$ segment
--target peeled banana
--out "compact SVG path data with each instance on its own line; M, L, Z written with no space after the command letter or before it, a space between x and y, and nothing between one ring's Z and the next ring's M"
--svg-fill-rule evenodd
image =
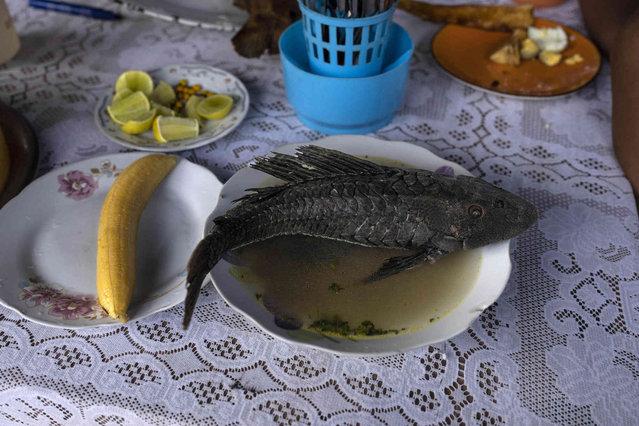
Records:
M177 157L160 154L153 154L138 159L126 168L115 181L109 191L102 207L98 229L97 266L97 289L99 303L108 313L111 318L119 319L124 323L128 321L127 311L133 295L136 275L135 262L137 230L141 214L156 188L177 164Z

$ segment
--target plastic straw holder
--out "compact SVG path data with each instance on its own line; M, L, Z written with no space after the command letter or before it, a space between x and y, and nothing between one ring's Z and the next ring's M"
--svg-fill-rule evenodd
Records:
M335 77L363 77L376 75L381 71L385 52L389 37L392 18L397 2L384 12L366 18L338 18L326 16L310 9L301 0L297 0L302 13L303 27L311 72L321 75Z

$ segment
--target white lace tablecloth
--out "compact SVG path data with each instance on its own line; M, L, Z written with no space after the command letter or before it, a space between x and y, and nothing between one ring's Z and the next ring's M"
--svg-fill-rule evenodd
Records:
M405 101L391 123L374 134L377 138L412 142L460 164L478 176L525 197L536 205L540 215L538 223L512 243L513 272L503 295L464 332L450 340L397 355L361 359L336 356L283 343L264 334L241 315L229 308L210 285L200 300L199 313L186 333L181 327L181 306L132 324L111 329L65 330L36 325L0 307L0 424L88 424L111 425L171 424L353 424L372 425L425 424L636 424L639 412L639 329L638 220L631 189L615 159L611 145L611 95L608 63L593 83L567 98L550 101L519 101L484 93L457 83L438 69L430 53L430 40L439 27L398 11L394 20L409 30L416 44ZM157 20L122 9L127 18L121 21L99 21L27 8L25 1L8 1L23 45L16 59L0 67L0 99L22 113L32 123L42 150L38 174L77 160L124 150L99 133L91 116L96 102L123 69L149 69L171 63L204 63L227 70L242 79L251 94L251 106L245 121L230 135L205 147L181 153L185 158L209 168L223 181L254 158L284 143L316 140L324 136L301 125L287 100L278 55L249 60L234 54L229 34ZM540 13L584 31L576 0ZM118 11L121 6L102 1L95 4Z

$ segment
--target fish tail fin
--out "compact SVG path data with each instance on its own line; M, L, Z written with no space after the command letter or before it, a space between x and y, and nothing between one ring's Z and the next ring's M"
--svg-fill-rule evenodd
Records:
M392 257L386 260L382 267L365 280L367 283L380 280L396 274L403 271L417 266L427 260L433 262L447 254L449 252L439 249L428 249L406 256L402 256Z
M188 271L187 278L185 305L184 309L183 328L188 329L200 291L206 276L228 249L228 247L222 233L215 228L212 232L207 235L204 239L200 241L190 257L187 268Z

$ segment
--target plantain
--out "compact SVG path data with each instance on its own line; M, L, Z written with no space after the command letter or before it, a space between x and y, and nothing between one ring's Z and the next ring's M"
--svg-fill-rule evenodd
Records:
M111 318L119 319L124 323L128 321L127 311L133 295L136 275L135 262L137 232L141 214L156 188L177 164L177 157L160 154L154 154L140 158L127 167L117 178L109 191L102 207L98 229L97 266L97 289L99 303L108 313Z
M0 129L0 193L2 193L4 187L8 179L10 164L9 153L8 148L3 135L1 127Z

